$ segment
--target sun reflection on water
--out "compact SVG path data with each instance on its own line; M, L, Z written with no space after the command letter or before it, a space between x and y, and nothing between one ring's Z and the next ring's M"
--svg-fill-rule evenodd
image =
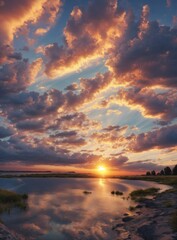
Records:
M101 187L105 187L105 179L100 178L99 180L99 184Z

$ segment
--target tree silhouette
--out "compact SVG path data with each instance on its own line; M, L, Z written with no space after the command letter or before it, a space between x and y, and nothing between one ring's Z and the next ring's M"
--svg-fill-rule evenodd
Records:
M156 173L154 169L151 173L152 176L155 176L156 174Z
M150 176L151 174L148 170L146 173L147 176Z
M164 171L165 175L171 175L172 173L172 171L170 167L166 167L165 169L164 167Z
M175 167L173 169L173 175L177 175L177 165L175 165Z
M160 173L160 175L165 175L164 170L161 170Z

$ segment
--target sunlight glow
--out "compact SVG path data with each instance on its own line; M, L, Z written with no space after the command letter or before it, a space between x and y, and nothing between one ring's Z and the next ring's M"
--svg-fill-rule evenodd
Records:
M97 168L98 172L102 174L105 174L107 170L105 166L101 165L100 164Z

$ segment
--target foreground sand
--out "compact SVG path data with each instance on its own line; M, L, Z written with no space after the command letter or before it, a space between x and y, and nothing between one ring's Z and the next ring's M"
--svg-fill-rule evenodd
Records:
M172 240L177 240L177 233L174 233L172 227L171 222L172 216L177 209L177 191L173 190L169 190L162 193L151 199L146 200L141 203L137 204L136 208L133 212L129 214L125 213L123 218L112 228L116 231L118 235L117 240Z

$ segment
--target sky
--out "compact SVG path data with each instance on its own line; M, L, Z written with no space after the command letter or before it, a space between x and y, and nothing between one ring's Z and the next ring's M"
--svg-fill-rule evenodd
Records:
M49 0L0 0L0 147L0 169L17 170L37 170L93 172L98 165L104 165L110 173L123 174L132 174L143 173L153 169L158 171L167 166L173 166L177 164L177 63L177 0L171 0Z

